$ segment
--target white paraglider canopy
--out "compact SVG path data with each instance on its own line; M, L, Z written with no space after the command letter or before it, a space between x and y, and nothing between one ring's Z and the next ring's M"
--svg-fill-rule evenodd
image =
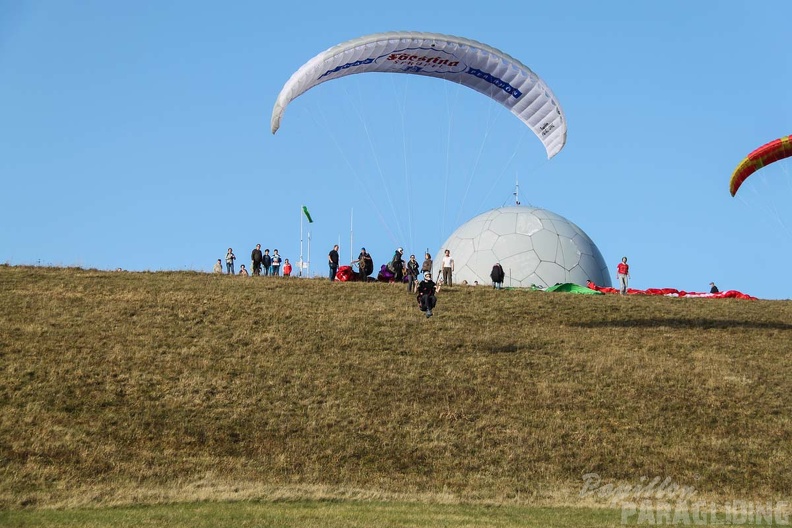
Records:
M335 46L321 53L299 68L286 83L277 98L272 112L271 129L273 134L278 130L284 111L290 102L310 89L324 82L353 74L371 72L403 73L441 78L467 86L491 98L507 108L530 128L543 144L549 159L558 153L566 143L567 129L565 117L552 92L542 79L521 62L490 46L465 38L431 33L409 32L387 32L361 37Z

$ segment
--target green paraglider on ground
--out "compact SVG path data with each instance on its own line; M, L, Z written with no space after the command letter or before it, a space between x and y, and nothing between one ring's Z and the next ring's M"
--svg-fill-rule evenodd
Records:
M604 295L603 293L589 288L587 287L572 283L559 283L547 288L543 291L550 292L560 292L581 294L594 295Z

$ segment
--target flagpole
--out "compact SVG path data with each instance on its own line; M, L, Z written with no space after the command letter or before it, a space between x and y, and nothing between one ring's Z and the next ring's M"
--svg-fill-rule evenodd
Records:
M300 210L300 256L298 265L299 269L298 277L302 277L303 269L303 212L301 208Z
M301 254L300 258L301 262L301 270L303 266L302 255L302 214L305 215L309 223L307 235L308 237L308 243L307 262L304 263L307 275L310 279L310 272L311 238L311 232L310 225L313 221L308 211L307 207L303 204L301 214L301 245L300 250Z
M353 235L353 210L351 207L350 212L350 263L354 261L353 246L354 248Z

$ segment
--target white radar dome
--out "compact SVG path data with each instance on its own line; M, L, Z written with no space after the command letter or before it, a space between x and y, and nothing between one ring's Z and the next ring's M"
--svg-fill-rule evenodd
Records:
M601 253L592 240L576 225L562 216L543 209L524 206L510 206L491 210L475 217L457 229L434 256L434 277L441 276L442 259L447 249L454 261L453 284L457 285L466 280L468 284L491 285L490 275L493 265L500 263L505 273L504 287L551 286L558 283L573 283L585 285L588 279L600 286L611 286L610 275Z

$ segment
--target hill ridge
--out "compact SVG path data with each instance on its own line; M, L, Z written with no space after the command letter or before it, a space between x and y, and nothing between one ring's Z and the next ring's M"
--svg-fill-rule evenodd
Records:
M291 497L315 489L332 496L423 497L467 501L575 502L584 474L595 473L611 484L637 484L642 477L668 477L705 495L778 499L792 492L790 347L792 304L786 302L575 295L462 286L440 291L435 317L426 320L402 285L334 283L324 280L229 277L192 272L110 272L80 269L0 266L0 457L5 468L0 479L0 507L147 502L155 500L223 500L234 490Z

